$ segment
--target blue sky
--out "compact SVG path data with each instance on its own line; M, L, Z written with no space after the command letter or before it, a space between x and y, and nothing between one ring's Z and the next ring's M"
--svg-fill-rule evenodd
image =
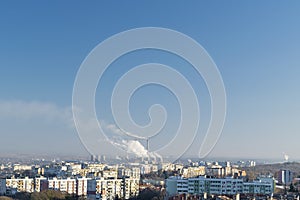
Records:
M219 1L192 1L188 2L170 1L137 1L125 2L93 1L88 3L81 1L54 1L48 2L30 1L24 2L2 1L0 7L0 110L0 152L48 153L87 154L80 142L72 125L70 110L72 102L72 90L77 71L84 59L95 46L110 36L129 29L150 26L174 29L192 37L204 47L218 66L226 88L228 102L226 123L220 140L210 155L218 157L239 157L282 158L284 152L290 155L291 159L300 159L298 143L300 139L300 93L300 44L300 3L296 1ZM132 109L133 115L144 124L143 112L139 114L140 110L146 109L147 105L156 101L153 97L156 91L160 94L160 89L149 88L149 94L137 93L137 109ZM143 52L138 57L145 61L156 60L176 65L175 58L168 59L168 55L160 55L156 52L150 52L150 56ZM110 81L110 77L121 72L116 67L107 76L108 84L101 89L106 93L114 82ZM118 60L126 66L135 62L130 59ZM198 96L203 96L203 104L207 103L207 94L200 92ZM165 98L161 98L162 104L171 100L167 93ZM111 120L109 115L100 116L109 122ZM174 107L170 106L170 110L176 114L176 101ZM145 106L140 102L146 99ZM204 113L207 108L203 105ZM182 72L189 74L188 70ZM191 81L196 85L197 81ZM176 122L176 118L170 121Z

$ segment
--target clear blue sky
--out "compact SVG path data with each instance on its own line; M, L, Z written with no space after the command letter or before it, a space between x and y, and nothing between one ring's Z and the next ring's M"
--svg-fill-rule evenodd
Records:
M226 89L228 102L226 123L221 138L210 156L225 157L241 157L282 158L284 152L290 155L291 159L300 159L299 151L300 131L300 44L300 1L194 1L177 3L177 1L121 1L117 2L101 1L51 1L47 2L35 1L1 1L0 6L0 113L0 152L49 153L63 152L67 154L87 154L78 139L76 133L69 120L69 112L72 102L72 91L76 73L87 54L99 43L112 35L132 28L152 26L170 28L186 34L193 38L203 46L215 61L222 75ZM145 97L141 94L136 95L137 99ZM142 56L146 61L148 56ZM119 72L113 70L112 74ZM126 64L131 64L127 59ZM155 52L150 55L156 56Z

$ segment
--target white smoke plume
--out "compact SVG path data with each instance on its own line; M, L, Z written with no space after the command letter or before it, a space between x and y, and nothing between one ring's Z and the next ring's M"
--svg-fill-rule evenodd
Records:
M289 158L289 157L286 153L282 153L284 154L284 158L285 162L288 162Z
M108 124L102 121L101 123L103 128L109 133L108 137L112 143L128 153L128 154L132 154L138 157L143 158L150 158L156 161L158 158L161 162L162 160L162 156L154 152L149 152L141 143L141 142L136 139L129 136L127 135L134 135L132 134L126 134L114 124Z

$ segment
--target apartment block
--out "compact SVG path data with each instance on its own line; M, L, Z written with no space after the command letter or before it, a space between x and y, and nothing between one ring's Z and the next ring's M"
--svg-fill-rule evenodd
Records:
M5 194L6 192L6 179L0 179L0 196Z
M30 193L34 191L34 179L26 177L24 178L14 178L6 179L6 188L12 188L17 190L17 192L26 192Z
M48 179L49 189L58 190L62 192L65 192L69 194L76 194L76 179L70 178L65 179L53 178L53 179Z
M175 177L171 177L166 180L166 188L167 192L170 196L177 194L191 194L195 195L207 193L208 194L224 195L247 194L260 194L265 195L273 193L274 189L274 179L265 177L255 181L251 182L245 182L241 179L229 177L223 178L211 178L203 176L198 176L200 177L189 178Z

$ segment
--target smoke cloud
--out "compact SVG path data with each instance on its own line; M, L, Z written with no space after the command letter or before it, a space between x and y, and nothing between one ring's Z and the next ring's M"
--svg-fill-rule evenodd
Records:
M103 126L106 132L108 133L107 136L114 145L120 148L129 154L132 154L138 157L143 158L151 158L155 160L160 159L162 162L162 156L154 152L149 152L141 143L141 142L132 137L128 136L134 134L126 133L126 134L114 124L108 124L102 121L101 123Z

